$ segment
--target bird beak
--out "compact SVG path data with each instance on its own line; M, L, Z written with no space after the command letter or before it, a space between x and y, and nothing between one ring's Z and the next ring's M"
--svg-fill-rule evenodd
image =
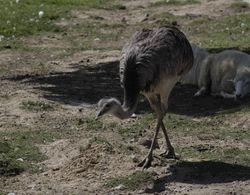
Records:
M96 115L95 120L97 120L103 115L103 111L101 110L99 111L98 111Z

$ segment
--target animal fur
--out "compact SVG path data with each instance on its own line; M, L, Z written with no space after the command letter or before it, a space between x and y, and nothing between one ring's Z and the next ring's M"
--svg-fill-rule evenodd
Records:
M239 51L233 50L226 50L221 52L217 54L210 54L204 50L192 44L192 48L194 53L194 65L192 69L188 73L182 77L182 83L189 84L197 85L199 87L199 91L194 96L199 96L208 93L215 96L221 96L225 98L236 98L236 96L245 97L250 91L250 56L247 54Z

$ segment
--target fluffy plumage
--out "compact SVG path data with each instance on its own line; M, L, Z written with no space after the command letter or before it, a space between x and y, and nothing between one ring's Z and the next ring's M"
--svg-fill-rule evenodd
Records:
M122 106L119 101L113 98L108 100L100 100L100 109L96 117L109 113L121 119L129 118L135 110L140 92L141 93L146 96L149 101L151 106L155 111L157 115L157 123L156 130L149 153L145 159L139 164L145 168L150 166L153 159L152 152L160 127L162 128L166 141L168 149L165 153L167 157L175 157L174 150L170 142L164 125L162 120L166 113L168 105L168 98L172 89L182 74L187 72L192 67L193 61L193 53L190 45L184 34L176 28L171 26L165 26L167 27L156 28L151 30L145 29L134 34L129 42L125 46L122 51L122 57L120 63L120 70L121 84L124 90L124 100Z
M183 83L196 85L199 87L199 91L194 95L198 96L208 92L213 95L220 96L227 98L236 98L237 95L243 97L250 93L250 56L247 54L240 51L234 50L225 50L216 54L210 54L203 49L193 45L192 46L194 54L194 65L190 71L186 74L181 79Z
M149 29L145 29L134 34L130 42L123 48L122 57L120 64L120 76L122 85L124 88L124 106L126 107L135 106L139 92L146 92L152 91L155 87L163 78L170 77L176 77L187 72L191 68L193 61L193 54L189 43L183 33L174 27L167 26L150 30Z

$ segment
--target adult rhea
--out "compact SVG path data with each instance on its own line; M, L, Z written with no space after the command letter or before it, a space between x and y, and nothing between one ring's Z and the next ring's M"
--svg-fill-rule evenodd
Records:
M168 100L170 93L181 75L189 71L193 64L193 53L189 42L183 33L175 27L171 26L165 26L160 28L150 29L144 29L135 33L130 41L125 46L122 51L122 57L120 63L120 72L121 84L124 89L124 101L122 105L116 98L102 99L98 102L99 110L96 117L99 117L109 113L121 119L129 118L135 111L140 93L144 95L148 100L152 109L157 113L157 123L153 140L148 154L144 160L138 165L144 168L150 167L153 159L153 150L160 127L162 128L167 144L167 149L164 153L165 156L174 158L175 154L174 149L170 142L166 129L163 123L163 119L166 113L168 106Z

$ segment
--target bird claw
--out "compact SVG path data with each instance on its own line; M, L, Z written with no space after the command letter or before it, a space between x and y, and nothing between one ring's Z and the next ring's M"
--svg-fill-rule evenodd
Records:
M151 163L153 159L148 157L147 157L137 165L140 167L142 167L143 170L149 168L151 165Z

